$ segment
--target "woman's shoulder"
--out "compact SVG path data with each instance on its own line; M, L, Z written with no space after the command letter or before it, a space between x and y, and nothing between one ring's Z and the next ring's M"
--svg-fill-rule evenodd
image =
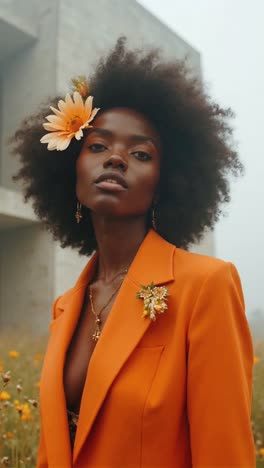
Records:
M175 276L179 275L188 277L189 281L192 280L204 281L210 278L215 279L217 281L225 281L236 277L239 281L239 275L235 266L232 262L223 260L218 258L207 255L189 251L179 248L175 248L174 263L174 268Z
M190 251L176 246L161 236L154 232L151 232L150 241L151 251L155 251L155 255L145 257L153 264L157 262L162 269L165 263L172 261L172 277L174 278L175 284L179 284L179 280L185 286L191 286L195 283L198 285L209 279L213 282L220 283L218 281L229 282L234 280L240 282L239 275L236 268L232 262L211 256Z
M222 259L212 256L205 254L198 253L176 247L175 250L175 263L179 262L183 263L188 266L208 269L209 268L213 269L218 268L228 263Z

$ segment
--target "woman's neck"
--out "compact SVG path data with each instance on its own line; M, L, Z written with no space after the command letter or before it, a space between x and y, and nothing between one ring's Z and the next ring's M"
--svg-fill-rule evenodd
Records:
M97 277L106 281L106 282L110 282L115 275L128 269L136 254L147 232L147 229L145 223L145 218L119 220L121 219L111 220L96 216L92 216L93 224L98 247L99 258L98 262Z

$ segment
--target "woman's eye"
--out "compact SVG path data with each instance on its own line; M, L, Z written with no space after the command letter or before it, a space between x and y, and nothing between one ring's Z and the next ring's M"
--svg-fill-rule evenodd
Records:
M136 158L140 160L145 161L152 159L150 154L143 151L137 151L132 153Z
M97 143L93 143L95 144L90 144L88 147L91 151L96 153L104 151L106 148L103 144Z

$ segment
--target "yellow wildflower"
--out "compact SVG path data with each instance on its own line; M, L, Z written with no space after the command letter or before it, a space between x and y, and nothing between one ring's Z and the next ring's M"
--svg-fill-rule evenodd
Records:
M43 358L43 354L41 353L36 353L35 356L35 360L39 361L40 360Z
M15 408L18 412L21 416L23 412L23 405L24 404L20 403L16 405Z
M5 435L7 439L13 439L15 436L13 432L7 432Z
M259 455L263 456L264 458L264 447L263 447L259 449Z
M15 406L16 406L20 405L20 401L16 399L13 401L13 402Z
M26 421L31 420L32 418L31 411L29 405L26 403L22 405L22 411L21 420Z
M23 413L21 417L21 420L24 421L28 421L32 419L32 417L31 413Z
M0 401L2 401L9 400L11 397L9 393L5 391L1 391L0 394Z
M12 350L10 351L9 352L9 357L14 358L20 357L19 356L20 353L18 351Z
M18 412L21 418L21 420L26 421L30 420L32 419L31 410L28 404L27 403L21 404L23 403L16 405L16 409Z
M261 359L257 356L254 356L254 364L257 364L260 360Z

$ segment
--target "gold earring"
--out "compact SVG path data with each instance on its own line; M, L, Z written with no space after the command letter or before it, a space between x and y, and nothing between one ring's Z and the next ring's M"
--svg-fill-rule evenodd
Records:
M152 226L155 231L157 231L157 220L155 210L155 206L153 206L152 211Z
M80 202L78 200L77 203L77 209L75 215L76 220L77 224L79 224L83 216L82 216L81 212L81 208L82 206Z

